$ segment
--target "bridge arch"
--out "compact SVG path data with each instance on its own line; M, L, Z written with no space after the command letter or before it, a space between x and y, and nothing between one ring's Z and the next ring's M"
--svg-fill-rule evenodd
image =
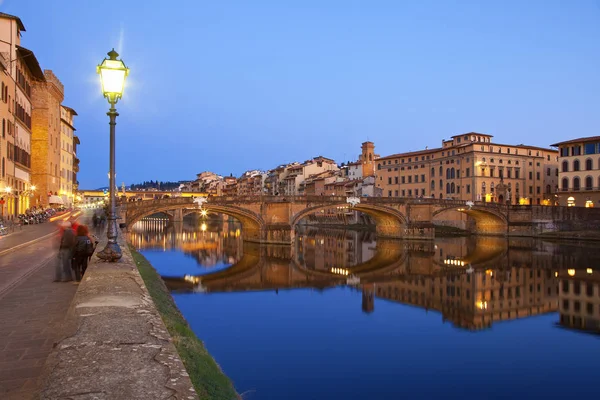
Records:
M173 211L176 215L179 211L179 218L182 218L186 209L192 211L194 205L191 200L181 199L172 199L166 200L162 200L150 201L128 206L126 213L127 224L131 226L140 220L150 215L158 213L162 213L169 216L170 220L174 220ZM202 208L210 212L226 214L238 219L241 222L245 240L261 242L263 238L265 229L265 224L261 216L248 209L230 205L225 205L205 204Z
M470 207L461 205L455 205L437 208L432 214L432 221L441 214L449 212L459 212L469 216L474 220L475 224L474 230L478 233L483 234L505 234L507 229L508 223L507 217L499 208L487 206L483 207L475 206Z
M218 205L206 203L202 208L211 213L219 213L231 216L239 220L242 226L242 231L244 235L244 240L259 242L264 241L265 229L265 222L261 216L247 209L241 207L229 205Z
M399 211L393 208L385 206L366 203L359 203L352 207L347 203L335 203L331 204L323 204L308 207L297 213L292 217L290 224L293 231L297 224L304 218L311 214L324 210L339 207L349 207L348 209L352 211L360 211L366 213L374 219L376 224L376 229L378 236L382 237L401 238L405 227L407 223L406 217Z

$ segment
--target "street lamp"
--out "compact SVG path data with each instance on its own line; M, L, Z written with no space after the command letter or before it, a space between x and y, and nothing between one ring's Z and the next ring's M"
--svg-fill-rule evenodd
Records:
M122 257L122 253L117 241L116 203L115 192L115 133L116 117L119 115L116 110L115 105L123 95L125 80L130 71L121 60L116 60L119 55L113 48L108 54L109 58L105 58L101 64L97 67L97 72L100 76L103 94L110 104L110 108L107 114L110 118L110 151L109 174L109 209L107 233L108 242L105 248L98 253L98 257L106 261L114 262L118 260Z

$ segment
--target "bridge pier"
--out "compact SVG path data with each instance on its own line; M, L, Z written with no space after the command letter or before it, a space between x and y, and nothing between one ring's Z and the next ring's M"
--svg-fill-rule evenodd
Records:
M263 243L270 244L281 244L290 245L294 243L295 239L295 231L294 227L289 224L268 224L265 228L265 238Z
M178 208L171 211L171 212L173 216L172 222L182 222L183 220L183 210L182 208Z

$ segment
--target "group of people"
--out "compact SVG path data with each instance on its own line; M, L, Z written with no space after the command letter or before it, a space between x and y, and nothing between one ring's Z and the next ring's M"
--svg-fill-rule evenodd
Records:
M58 260L55 271L55 282L66 282L73 281L73 277L78 282L81 280L87 268L88 262L95 250L98 241L90 234L87 226L73 222L65 221L61 227L62 233L60 241L58 256Z
M97 211L93 213L92 219L93 227L95 228L99 226L102 227L103 227L106 221L106 215L103 213L105 212L99 213Z

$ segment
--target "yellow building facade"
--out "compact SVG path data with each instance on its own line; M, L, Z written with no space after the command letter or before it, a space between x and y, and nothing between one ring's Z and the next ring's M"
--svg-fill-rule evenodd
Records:
M0 73L2 77L0 87L0 116L2 120L2 137L0 145L0 202L1 215L8 220L15 220L17 215L25 212L30 205L30 199L35 196L36 192L31 176L32 147L31 143L32 127L32 88L35 82L43 82L45 77L33 52L21 46L21 37L25 28L20 18L0 12L0 56L2 67Z
M449 140L443 140L440 148L391 155L377 159L376 178L377 187L381 188L383 197L423 197L518 204L555 204L558 181L558 154L556 150L523 145L510 145L494 143L491 135L472 132L454 136Z
M600 136L595 136L569 140L552 145L559 148L559 190L558 197L560 205L567 206L594 207L600 203Z
M60 135L60 139L61 145L60 150L61 154L60 165L60 185L59 194L66 206L71 206L75 201L73 184L74 168L74 137L76 129L74 127L74 118L77 114L72 108L62 105L60 112L60 120L61 124Z

